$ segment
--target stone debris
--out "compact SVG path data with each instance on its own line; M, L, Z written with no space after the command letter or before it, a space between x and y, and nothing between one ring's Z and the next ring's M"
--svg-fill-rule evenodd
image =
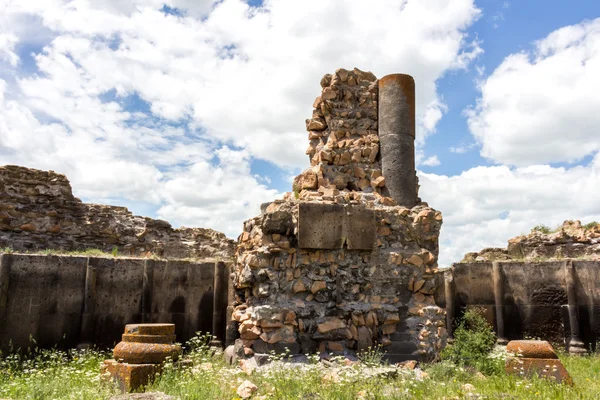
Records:
M517 260L521 261L526 260L577 258L586 258L592 260L600 260L600 224L582 226L580 221L567 220L556 230L548 233L535 229L528 234L509 239L507 248L486 248L478 252L467 253L461 262Z
M17 166L0 166L0 248L9 247L17 251L32 251L50 249L70 251L91 248L111 252L115 247L121 255L134 256L154 255L166 258L176 258L231 259L233 252L234 242L221 233L210 229L196 228L186 228L174 229L168 222L134 215L125 207L82 203L80 199L73 196L70 184L65 176L51 171L43 171Z
M505 370L507 374L528 377L535 375L544 378L551 379L558 383L562 383L573 386L573 382L571 377L565 367L557 356L549 342L536 340L517 340L511 341L507 344L507 352L514 354L506 359Z
M245 380L237 389L237 393L240 398L245 399L250 398L255 391L259 390L257 386L251 382L247 380Z
M312 117L306 121L309 139L308 154L311 166L294 180L293 191L285 194L283 199L263 204L260 215L245 222L236 248L233 281L235 293L231 323L237 327L239 338L236 345L260 353L312 354L317 352L336 355L362 351L380 344L394 362L417 357L426 360L436 359L446 342L445 312L435 304L433 296L437 286L438 237L442 221L442 214L420 201L411 209L397 205L387 192L379 158L377 80L372 74L355 69L351 71L340 69L334 74L325 75L321 81L322 91L315 101ZM250 352L236 352L240 359ZM234 352L228 351L229 357L232 361Z

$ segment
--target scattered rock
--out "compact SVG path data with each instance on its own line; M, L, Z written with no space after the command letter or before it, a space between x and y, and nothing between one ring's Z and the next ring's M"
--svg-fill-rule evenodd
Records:
M255 391L259 390L257 386L251 382L247 380L245 380L237 389L237 393L240 398L245 399L250 398Z

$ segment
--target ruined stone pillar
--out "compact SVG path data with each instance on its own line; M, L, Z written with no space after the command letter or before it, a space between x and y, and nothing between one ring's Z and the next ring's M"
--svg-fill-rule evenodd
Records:
M94 342L94 333L95 329L94 324L95 319L94 315L96 302L96 268L91 263L91 261L88 257L87 262L85 282L84 293L84 303L81 328L81 345L88 345Z
M492 268L494 289L495 309L497 333L497 340L498 344L504 345L508 343L505 333L505 328L503 315L504 301L504 278L502 268L498 262L493 262L493 266Z
M152 298L154 275L154 260L145 260L144 263L143 275L142 288L142 296L141 300L142 308L142 322L149 322L151 317L152 307Z
M213 345L221 347L225 338L224 328L226 312L226 301L228 297L227 279L228 277L228 268L224 262L216 262L214 272L213 313L212 327L213 333Z
M391 197L400 205L410 208L416 205L417 197L414 144L415 136L415 85L414 80L410 75L402 74L394 74L385 76L379 80L379 102L378 119L382 172Z
M446 326L449 340L452 341L454 338L453 334L454 330L454 326L455 308L455 297L453 281L453 270L451 269L444 273L445 296L446 308Z
M581 354L586 352L584 343L580 337L579 322L577 297L575 282L576 274L572 259L564 262L565 273L565 277L567 292L568 308L570 331L570 339L568 345L569 353L577 354Z
M0 340L3 334L5 323L4 319L6 315L8 299L9 282L10 274L11 254L2 254L0 257Z

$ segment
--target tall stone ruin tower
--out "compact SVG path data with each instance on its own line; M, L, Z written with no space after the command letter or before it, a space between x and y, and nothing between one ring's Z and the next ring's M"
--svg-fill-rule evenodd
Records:
M414 155L415 120L414 82L411 76L399 74L385 76L379 81L372 73L355 70L340 69L323 77L321 81L322 92L315 100L312 117L306 121L309 143L307 151L311 166L294 180L293 189L280 200L263 204L260 215L245 222L243 232L239 238L233 274L235 297L230 308L232 316L228 332L238 337L236 348L240 357L273 351L297 354L315 353L349 355L380 344L391 361L410 359L435 359L445 344L444 311L435 304L438 238L443 216L419 200Z

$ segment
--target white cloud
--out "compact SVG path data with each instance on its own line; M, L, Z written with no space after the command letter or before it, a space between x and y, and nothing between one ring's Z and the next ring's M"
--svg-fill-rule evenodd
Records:
M14 48L17 42L17 36L11 33L4 33L0 32L0 61L5 61L9 63L13 67L17 66L19 59L18 55L14 52Z
M598 93L600 88L600 24L600 18L559 29L536 43L533 51L509 55L480 86L481 96L475 107L467 112L470 131L482 146L481 155L496 162L521 166L554 162L573 162L600 150L600 97Z
M457 0L376 2L329 0L288 1L278 0L265 1L262 8L253 8L243 1L141 0L125 2L113 0L36 0L8 3L0 20L11 44L0 46L0 53L17 55L19 46L32 42L44 50L34 55L38 73L23 73L10 55L13 77L8 84L2 84L0 107L0 163L12 163L66 173L78 194L89 199L121 198L158 205L160 216L182 224L217 228L235 237L245 219L257 213L257 205L277 195L260 182L268 182L268 177L255 177L249 167L254 157L268 161L287 171L308 166L304 119L310 116L312 101L320 93L319 78L339 67L370 69L378 76L398 72L411 73L417 81L418 147L430 135L447 109L436 89L436 82L447 70L465 68L481 51L478 42L467 37L465 31L480 13L471 0ZM182 15L167 15L159 10L164 3L180 11ZM141 103L141 111L126 105L133 100Z
M420 163L422 165L432 167L438 166L441 164L437 155L435 155L429 157Z
M585 222L600 220L600 204L597 200L599 195L598 182L600 182L600 156L596 156L588 166L578 166L566 169L540 165L511 169L506 166L476 167L452 177L421 173L419 175L421 187L420 194L430 205L442 211L444 219L440 241L440 263L445 266L460 261L466 252L479 251L485 247L506 247L508 238L529 232L531 228L540 223L550 226L556 226L568 219L579 219Z
M471 143L469 144L462 144L456 147L450 147L449 150L450 152L459 154L463 154L471 150L476 147L476 143Z

